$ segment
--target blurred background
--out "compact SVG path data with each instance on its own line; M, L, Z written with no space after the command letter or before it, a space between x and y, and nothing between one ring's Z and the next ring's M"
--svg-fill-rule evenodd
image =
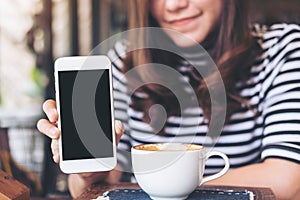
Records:
M0 169L5 171L30 188L32 197L63 198L68 198L69 194L66 180L67 176L60 172L57 165L53 163L49 140L36 130L36 123L39 118L44 117L41 110L42 103L45 99L54 98L53 65L55 59L62 56L88 55L99 43L113 35L126 29L127 20L126 11L127 0L4 0L0 0ZM270 24L278 22L295 23L300 24L300 0L249 0L250 4L251 21L266 24Z

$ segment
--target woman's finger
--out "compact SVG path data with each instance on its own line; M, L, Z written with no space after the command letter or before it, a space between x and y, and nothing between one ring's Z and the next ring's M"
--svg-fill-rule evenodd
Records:
M53 139L58 139L60 136L60 132L56 125L52 123L45 119L40 119L37 124L37 127L40 132Z
M116 140L116 142L117 146L119 142L121 137L124 132L124 127L121 121L117 120L115 120L115 126Z
M59 156L60 158L59 153L59 145L58 140L53 139L51 143L51 148L53 155L53 159L55 163L59 163Z
M43 110L47 116L50 122L55 123L58 119L58 114L56 106L56 102L53 100L46 100L43 104Z

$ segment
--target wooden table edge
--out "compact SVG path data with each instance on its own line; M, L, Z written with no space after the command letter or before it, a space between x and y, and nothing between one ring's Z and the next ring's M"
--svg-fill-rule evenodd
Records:
M0 199L6 199L25 200L29 200L30 198L30 189L25 185L15 179L4 171L0 170Z

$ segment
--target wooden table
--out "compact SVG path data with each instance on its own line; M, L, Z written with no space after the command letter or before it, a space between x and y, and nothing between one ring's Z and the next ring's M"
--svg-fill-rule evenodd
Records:
M104 192L116 189L126 188L129 189L140 189L140 188L137 184L131 183L119 183L121 184L109 185L99 184L95 184L90 187L78 198L76 199L91 199L96 198L104 193ZM275 200L275 197L272 191L268 188L245 187L222 186L211 186L206 185L199 187L202 189L209 189L218 190L216 189L225 190L244 190L246 189L253 192L255 196L254 200Z
M1 170L0 171L0 199L5 199L25 200L30 199L30 193L29 188L24 185L16 180L5 172Z

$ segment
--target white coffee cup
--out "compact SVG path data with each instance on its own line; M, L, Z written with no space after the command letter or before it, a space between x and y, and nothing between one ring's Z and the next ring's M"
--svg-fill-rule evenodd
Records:
M228 157L224 153L216 151L207 151L202 145L174 143L161 143L159 144L145 144L132 147L131 151L133 171L138 184L152 199L159 200L173 200L186 199L190 193L191 193L199 186L206 182L220 177L228 171L230 165ZM213 175L207 177L203 177L206 160L212 156L219 156L223 158L225 162L224 168L219 172Z

